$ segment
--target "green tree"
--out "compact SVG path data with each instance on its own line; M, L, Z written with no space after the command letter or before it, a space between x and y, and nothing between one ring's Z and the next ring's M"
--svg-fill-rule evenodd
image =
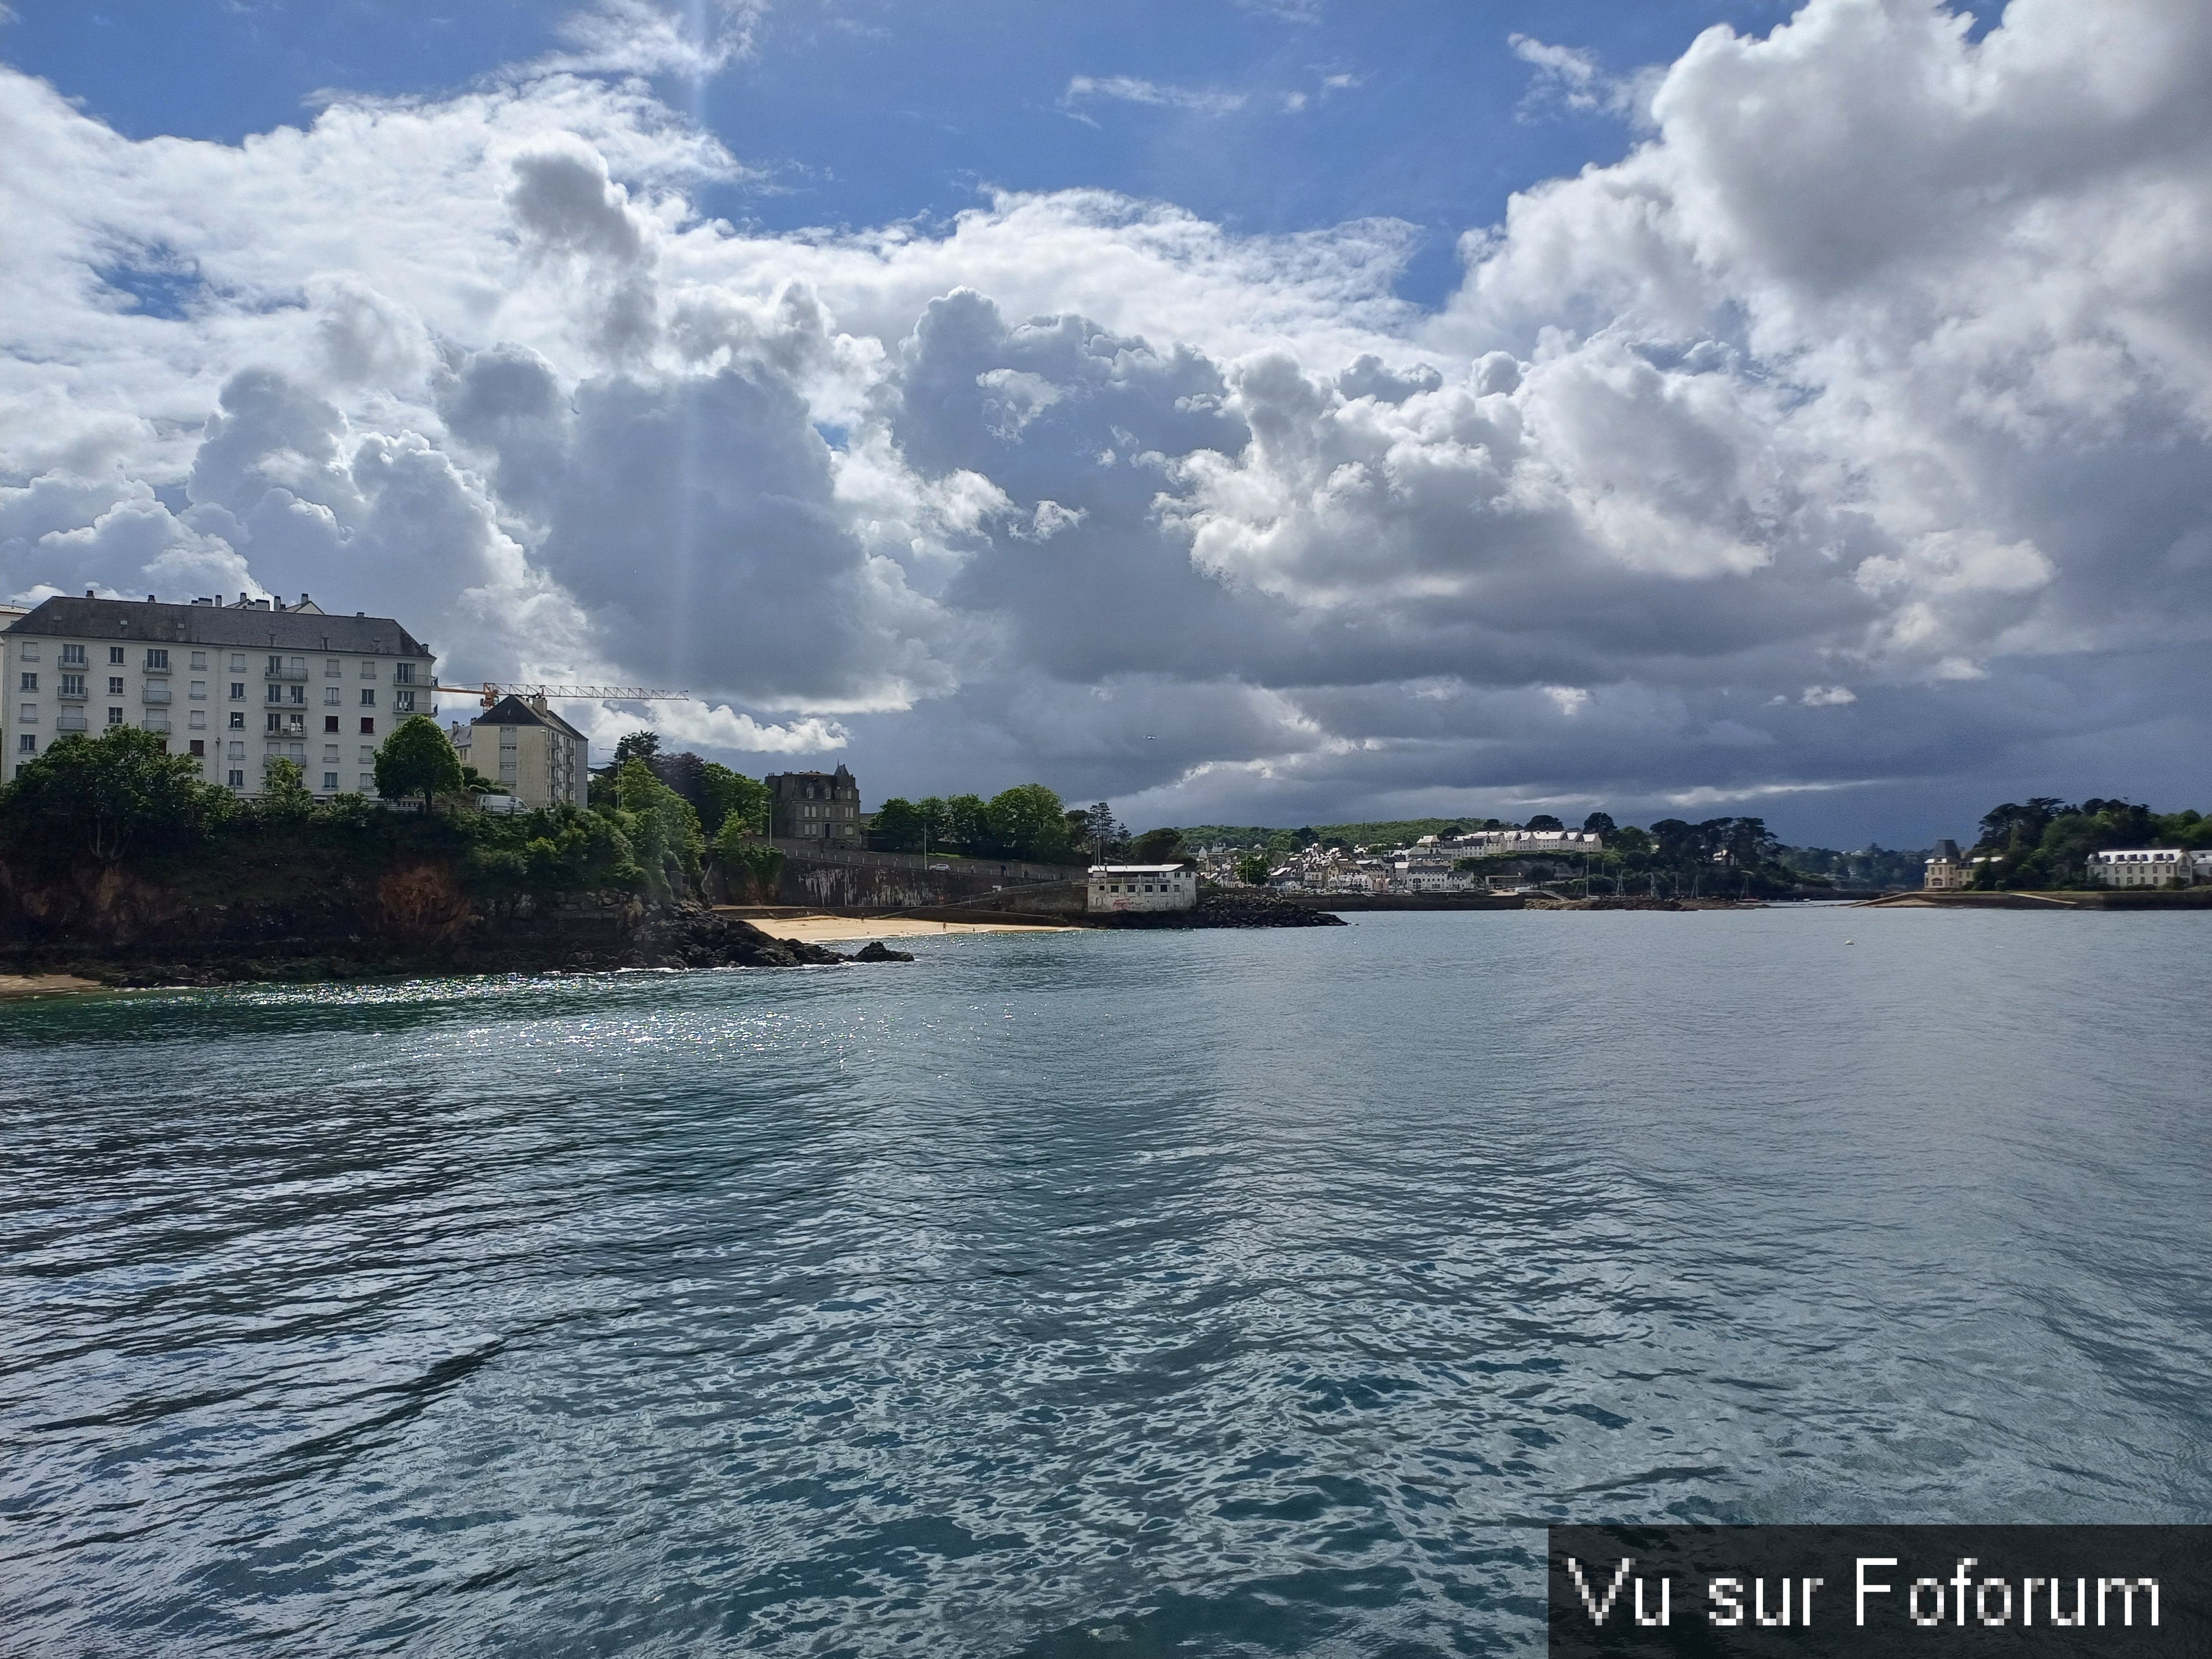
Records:
M703 793L706 801L701 811L702 830L711 837L718 837L729 822L738 822L742 834L762 837L769 834L771 796L765 783L713 762L704 763Z
M921 849L924 818L914 804L902 798L893 797L883 802L875 813L870 836L871 844L878 850L915 854Z
M1148 831L1138 837L1132 846L1133 862L1154 864L1176 862L1184 856L1184 838L1180 829L1164 827Z
M1267 859L1258 854L1250 854L1240 859L1236 865L1236 872L1239 880L1249 885L1264 885L1267 880L1271 867Z
M627 734L617 742L611 765L617 770L632 758L650 759L657 756L660 746L660 739L658 733L649 729L641 729Z
M459 793L466 786L460 761L449 738L435 720L418 714L408 718L387 737L374 756L374 778L380 795L391 799L422 795L427 813L436 794Z
M1069 858L1065 807L1056 793L1043 785L1032 783L1013 787L992 798L984 812L990 851L1004 855L1044 863L1066 862Z
M1602 811L1593 811L1587 816L1582 827L1584 832L1610 837L1616 833L1617 824L1610 815Z
M776 878L786 860L783 851L750 835L735 817L726 819L720 833L711 847L714 861L734 886L746 890L751 896L766 902L775 891Z
M316 807L313 794L305 787L303 769L299 763L287 759L273 759L265 763L262 791L254 808L259 817L277 823L301 823L312 816Z
M32 842L40 849L74 855L81 849L103 863L114 864L137 850L176 846L197 837L209 824L231 811L231 797L201 782L201 763L191 757L171 756L161 737L133 727L115 726L94 740L81 734L64 734L35 758L21 763L16 778L0 788L0 823L11 841Z
M615 773L618 820L635 848L638 860L659 894L683 892L700 877L705 844L696 812L686 800L656 778L644 757L627 760Z
M964 854L972 856L987 856L995 851L986 803L978 796L969 793L943 801L942 839L959 847Z

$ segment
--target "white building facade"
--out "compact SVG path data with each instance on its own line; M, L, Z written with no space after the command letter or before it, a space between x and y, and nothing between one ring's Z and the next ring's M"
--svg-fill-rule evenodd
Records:
M1176 864L1159 865L1096 865L1089 868L1086 910L1091 913L1179 910L1195 908L1198 879L1196 872Z
M542 694L525 698L510 694L468 724L453 724L450 734L460 759L507 789L509 798L523 808L541 809L566 805L583 809L587 804L589 744L586 737L551 709Z
M2191 885L2198 878L2200 855L2185 849L2154 848L2100 851L2090 856L2087 868L2091 879L2112 887L2162 887L2175 884Z
M241 596L234 605L204 598L184 604L100 599L50 598L0 630L9 773L60 737L131 724L162 737L171 751L199 759L205 780L249 797L261 793L268 764L282 758L299 763L307 788L318 796L374 792L374 755L385 736L413 714L435 714L434 653L392 618L325 614L304 593L296 605Z

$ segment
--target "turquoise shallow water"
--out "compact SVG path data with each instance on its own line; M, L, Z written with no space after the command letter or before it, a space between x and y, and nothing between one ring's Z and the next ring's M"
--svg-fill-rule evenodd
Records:
M925 939L914 966L120 996L0 1006L0 1583L6 1652L1415 1655L1538 1650L1547 1520L2212 1520L2212 918L1820 910L1739 914L1368 915L1344 931Z

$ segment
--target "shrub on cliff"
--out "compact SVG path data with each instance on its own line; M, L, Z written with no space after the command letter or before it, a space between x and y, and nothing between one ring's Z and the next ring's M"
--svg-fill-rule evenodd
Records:
M714 860L730 884L733 896L745 896L769 902L775 891L777 878L786 860L782 851L750 836L745 824L734 816L726 819L712 848Z
M95 739L75 733L58 737L43 754L21 764L15 777L0 788L0 836L13 850L67 860L88 853L100 863L113 865L135 854L172 850L194 843L234 810L228 793L202 783L199 760L170 754L161 738L131 726L114 726Z
M633 757L618 768L614 777L617 803L611 816L634 849L652 896L662 898L691 892L700 878L705 844L696 813L687 801L657 779L643 758Z
M580 891L642 891L650 884L632 843L612 814L565 806L524 814L462 816L454 822L471 843L463 861L462 881L472 896L492 902L512 901L525 894L551 895Z

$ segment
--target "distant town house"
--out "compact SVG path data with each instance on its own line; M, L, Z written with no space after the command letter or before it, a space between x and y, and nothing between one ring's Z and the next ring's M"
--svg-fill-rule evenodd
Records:
M587 805L589 744L585 736L550 708L545 696L508 695L467 724L454 723L451 737L459 757L488 779L495 779L520 808L542 809L567 805L580 808Z
M307 789L323 798L347 792L373 793L374 750L393 726L416 713L435 715L434 653L393 618L326 614L303 592L295 605L241 594L232 605L210 597L183 604L100 599L90 594L49 599L0 629L12 766L17 769L61 736L133 725L161 736L171 750L198 759L206 780L247 797L262 793L268 766L281 758L299 764Z
M1937 841L1932 855L1925 862L1924 889L1933 890L1959 890L1971 886L1974 878L1974 863L1965 855L1955 841L1948 838Z
M801 772L770 775L763 780L770 794L771 837L817 841L834 845L858 847L865 843L859 787L854 775L842 763L834 773Z
M1086 908L1090 913L1179 910L1195 907L1198 879L1196 872L1175 864L1157 865L1098 865L1089 867Z

